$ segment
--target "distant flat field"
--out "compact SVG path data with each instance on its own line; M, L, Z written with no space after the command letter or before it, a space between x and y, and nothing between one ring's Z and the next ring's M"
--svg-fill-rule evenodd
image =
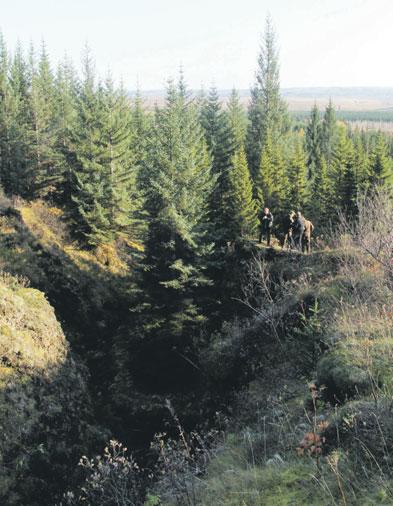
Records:
M331 98L334 104L336 110L349 111L386 111L391 110L393 115L393 99L392 101L380 99L362 98L352 97L338 97L332 96ZM291 111L305 111L311 109L315 103L320 109L324 109L329 101L329 97L325 98L316 98L296 97L290 96L292 97L284 97L288 104L288 109Z
M393 87L354 87L350 88L340 87L325 87L311 88L286 88L282 89L282 95L288 104L289 110L294 112L303 111L309 111L315 102L321 110L325 107L331 98L337 111L344 111L363 112L370 111L391 112L393 117ZM156 104L161 105L165 99L165 90L153 90L151 91L141 92L147 107L152 107ZM249 90L239 90L241 101L246 106L250 96ZM217 90L224 104L230 95L230 90ZM196 97L201 93L200 90L192 90L191 94Z

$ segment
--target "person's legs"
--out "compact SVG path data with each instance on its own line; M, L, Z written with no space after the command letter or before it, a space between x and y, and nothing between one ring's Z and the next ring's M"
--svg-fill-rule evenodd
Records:
M266 235L267 245L268 246L270 246L270 237L271 239L270 229L267 229Z
M303 227L300 231L298 241L298 249L301 253L302 251L302 238L304 233L304 229Z
M308 254L310 253L311 247L310 242L310 238L307 233L304 234L303 241L303 252L307 253Z

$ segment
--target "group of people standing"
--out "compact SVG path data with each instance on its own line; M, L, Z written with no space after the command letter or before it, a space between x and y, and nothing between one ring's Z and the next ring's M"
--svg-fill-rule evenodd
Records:
M305 219L301 211L291 211L288 217L288 222L285 226L285 234L282 246L294 250L311 252L311 235L314 229L313 225L310 221ZM259 243L261 243L263 238L266 240L267 246L270 246L274 218L269 208L266 206L260 216L260 224Z

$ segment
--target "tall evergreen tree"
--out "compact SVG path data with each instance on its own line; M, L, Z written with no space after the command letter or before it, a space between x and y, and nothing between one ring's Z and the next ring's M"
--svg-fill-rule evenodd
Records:
M106 201L105 206L109 212L109 219L112 232L129 232L131 225L135 225L135 213L140 207L139 195L137 189L137 170L135 154L131 149L132 131L132 119L127 94L123 87L115 89L113 82L109 77L105 84L103 102L104 100L104 123L102 132L103 136L102 141L106 149L105 164L107 165L108 177L106 192Z
M232 131L234 139L234 147L237 152L239 150L246 145L245 144L247 129L247 118L245 110L241 104L239 94L235 89L233 89L230 96L227 107L227 111L230 127Z
M9 118L10 96L10 88L8 75L9 69L9 59L7 47L2 33L0 31L0 184L6 187L9 171L10 156L9 152L10 148L10 130Z
M106 206L107 188L108 184L107 173L105 169L105 159L107 155L102 138L102 131L105 121L105 114L102 88L95 89L94 79L88 62L85 62L85 79L78 100L78 118L70 137L70 151L68 159L72 166L71 199L71 215L75 233L82 243L91 246L95 246L109 241L111 237L109 212Z
M388 153L388 148L385 136L380 131L376 137L375 143L370 156L370 184L373 186L377 185L380 186L392 186L393 182L393 176L392 161Z
M355 167L354 150L352 142L348 137L345 127L338 128L338 136L333 158L332 162L331 175L333 194L335 201L331 203L341 209L349 216L355 215L357 193Z
M201 315L197 304L196 295L199 288L209 282L205 275L206 258L211 248L206 241L206 225L209 199L214 181L211 176L209 157L195 107L186 100L187 95L183 81L177 86L170 82L168 89L166 104L163 109L156 109L151 140L145 164L149 167L149 183L145 204L149 217L148 237L146 243L146 268L143 280L143 287L148 297L150 320L150 328L155 328L156 334L177 337L184 335L187 329L191 331Z
M277 214L282 212L288 191L288 180L286 172L285 162L280 143L275 140L269 130L266 136L266 140L261 159L259 171L256 178L255 185L258 203L259 207L268 206Z
M332 211L331 205L332 199L331 195L332 191L327 172L327 163L325 158L321 155L317 159L314 168L315 168L313 177L311 181L310 190L311 198L308 203L308 211L310 218L319 231L328 226L331 219L335 214Z
M275 33L270 16L266 21L265 30L258 59L258 67L256 75L256 82L254 86L251 90L251 100L248 113L249 119L249 124L247 134L247 141L246 145L248 162L252 178L256 179L260 167L262 151L267 140L268 131L275 143L278 137L283 131L285 127L286 115L286 107L280 95L279 60Z
M330 172L337 140L337 124L335 110L333 104L331 100L329 100L329 103L325 110L322 122L321 132L322 140L322 152L325 157L327 163L327 167L328 173Z
M240 238L248 237L254 233L258 225L256 204L253 197L253 188L250 176L245 153L244 148L239 148L234 154L231 161L232 168L229 173L229 185L228 192L225 199L225 207L227 211L228 219L228 240L233 241Z
M318 108L316 104L314 104L311 113L306 129L306 138L307 160L307 175L308 179L312 179L316 166L319 162L322 150L322 140L321 123L320 116Z
M28 181L28 196L34 198L55 192L61 180L60 156L57 148L56 127L56 108L54 79L45 46L43 43L37 70L35 68L35 61L31 60L31 88L30 99L31 123L29 149L30 154Z
M130 146L131 142L131 114L126 93L123 89L116 89L109 78L104 86L95 84L95 76L93 64L87 52L84 62L84 81L78 99L78 118L74 129L71 134L71 149L68 159L72 166L71 199L71 212L73 219L75 232L82 242L90 246L95 246L112 240L119 231L128 232L133 221L133 214L138 204L136 188L136 174L135 163Z
M212 87L201 111L201 122L203 127L208 148L212 163L211 170L216 179L216 182L211 196L210 209L210 221L212 234L217 245L227 241L228 229L227 211L225 208L225 201L226 195L229 189L229 173L231 169L231 162L235 149L235 133L231 128L228 114L221 109L219 98L216 88Z
M303 139L297 139L293 153L289 161L288 174L289 182L288 189L289 189L287 202L290 209L297 210L303 210L307 203L307 191L308 189L306 157L303 146Z
M29 143L31 136L31 113L29 105L29 94L31 85L28 68L20 43L18 43L15 50L9 70L9 77L8 84L4 98L3 107L4 118L3 129L2 180L5 190L8 194L12 194L24 196L29 196L29 171L30 163Z
M132 143L132 150L134 154L137 165L139 169L143 166L143 161L146 155L147 139L149 135L149 122L144 107L143 99L138 85L135 97L132 102L131 113L132 132L133 132L131 143Z
M355 172L356 186L358 191L363 192L367 190L370 184L370 161L363 143L361 136L357 133L354 139L354 162Z
M68 161L67 157L70 149L70 133L75 130L77 119L77 107L78 85L75 71L71 61L66 58L59 64L55 80L55 112L56 134L56 147L58 154L59 178L58 185L60 189L58 197L63 203L69 202L70 198L72 175L72 166Z

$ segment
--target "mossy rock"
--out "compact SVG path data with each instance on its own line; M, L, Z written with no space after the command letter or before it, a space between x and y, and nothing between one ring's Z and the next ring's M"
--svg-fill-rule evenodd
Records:
M393 383L393 341L389 334L390 330L385 331L376 326L373 335L371 330L368 338L356 337L348 338L338 342L329 353L320 359L317 366L317 376L318 384L325 387L324 396L330 400L339 402L359 396L367 395L380 389L391 390Z
M319 385L325 387L324 396L330 400L341 402L347 398L351 398L359 394L365 394L371 391L371 386L369 375L363 369L352 362L350 357L336 352L331 352L319 361L317 368L317 379Z
M381 399L377 402L373 401L352 401L339 408L331 418L328 425L323 434L326 440L323 448L327 453L332 449L338 447L345 450L350 457L351 465L362 467L367 465L371 468L375 468L375 463L378 462L378 466L389 472L393 463L391 452L393 445L393 426L391 422L391 407L389 399Z
M2 436L0 442L0 504L11 506L25 504L32 506L52 505L65 482L64 476L73 477L75 466L82 454L88 451L91 442L92 412L84 370L77 364L72 356L60 325L43 293L19 285L16 279L2 277L0 281L0 429Z

